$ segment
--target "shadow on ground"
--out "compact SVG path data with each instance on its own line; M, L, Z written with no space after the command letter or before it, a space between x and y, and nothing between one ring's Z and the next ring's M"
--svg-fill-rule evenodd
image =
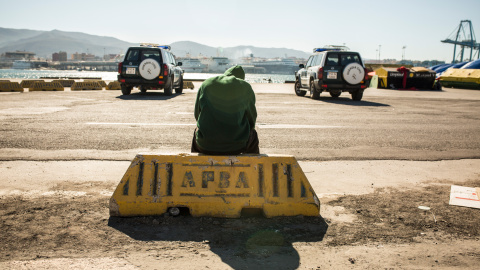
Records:
M321 98L317 101L335 104L364 107L376 107L391 106L387 104L386 104L368 101L367 100L355 101L348 97L340 97L336 98L330 97L319 97Z
M234 269L297 269L300 264L300 256L293 246L293 242L317 242L322 241L328 229L328 225L322 217L282 217L269 219L261 217L254 217L235 219L209 218L209 217L196 218L189 216L181 216L175 217L165 216L147 217L125 218L113 217L109 219L108 225L136 240L143 241L191 241L204 243L210 245L210 250L216 254L227 264Z
M174 98L181 95L183 94L175 94L175 93L169 96L166 95L162 92L147 92L145 93L137 92L129 95L121 95L116 97L116 98L124 100L166 100Z

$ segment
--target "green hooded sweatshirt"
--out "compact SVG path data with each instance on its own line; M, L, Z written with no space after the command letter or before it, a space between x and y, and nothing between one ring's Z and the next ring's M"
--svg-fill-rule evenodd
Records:
M223 75L218 76L205 80L198 91L195 106L194 114L197 121L196 143L203 150L222 153L238 151L246 147L250 132L250 130L255 128L257 114L255 104L255 95L250 84L244 81L245 73L241 66L234 66L226 71Z

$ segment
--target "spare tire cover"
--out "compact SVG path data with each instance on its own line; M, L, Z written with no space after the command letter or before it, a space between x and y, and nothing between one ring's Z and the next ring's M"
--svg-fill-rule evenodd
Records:
M343 77L345 81L349 84L353 85L358 84L363 80L364 80L365 75L365 71L363 67L360 64L356 63L350 63L344 68L343 73Z
M151 80L158 77L161 71L161 68L159 64L156 60L149 58L147 58L140 63L139 70L141 77L147 80Z

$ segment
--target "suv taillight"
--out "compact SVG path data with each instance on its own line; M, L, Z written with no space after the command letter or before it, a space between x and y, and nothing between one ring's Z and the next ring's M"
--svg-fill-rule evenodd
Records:
M118 74L121 74L122 72L123 64L121 61L118 65Z
M365 76L364 80L367 81L368 81L369 75L368 76L368 71L365 67L364 69L365 73Z
M319 68L317 76L318 79L321 80L323 79L323 67L321 68Z
M163 74L164 76L168 76L168 68L167 64L163 64L163 71L164 69Z

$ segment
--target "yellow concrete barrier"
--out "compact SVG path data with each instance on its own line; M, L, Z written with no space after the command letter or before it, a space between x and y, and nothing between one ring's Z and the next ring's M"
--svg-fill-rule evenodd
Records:
M95 79L85 79L84 82L98 82L102 87L106 87L108 85L104 82L106 81Z
M0 81L0 92L24 92L24 89L19 83L15 82L6 82L2 81L1 83Z
M471 82L475 83L479 81L480 77L480 70L476 69L448 69L448 70L444 72L441 76L441 81L454 81Z
M70 79L69 80L63 79L57 79L59 80L54 80L51 82L56 82L60 83L63 87L71 87L75 81L76 80Z
M476 69L449 69L443 73L440 78L440 81L443 86L448 87L464 88L471 89L480 89L480 70Z
M113 81L109 83L105 88L107 90L121 90L121 86L120 82L117 81Z
M85 82L76 82L71 86L71 90L73 91L80 90L101 90L104 88L96 81L87 81Z
M60 83L56 82L34 82L29 88L29 92L38 91L64 91L64 88Z
M22 80L20 84L22 88L29 88L33 83L38 82L44 82L44 80L36 79L32 80Z
M303 215L308 216L319 216L320 203L314 191L295 158L290 156L247 155L233 156L214 156L191 154L169 155L139 154L134 159L110 199L110 216L138 216L161 215L167 212L175 212L180 208L188 208L191 215L196 217L203 216L235 218L240 217L243 209L250 210L262 210L266 217Z
M192 81L183 81L183 87L185 88L194 89L194 85Z

